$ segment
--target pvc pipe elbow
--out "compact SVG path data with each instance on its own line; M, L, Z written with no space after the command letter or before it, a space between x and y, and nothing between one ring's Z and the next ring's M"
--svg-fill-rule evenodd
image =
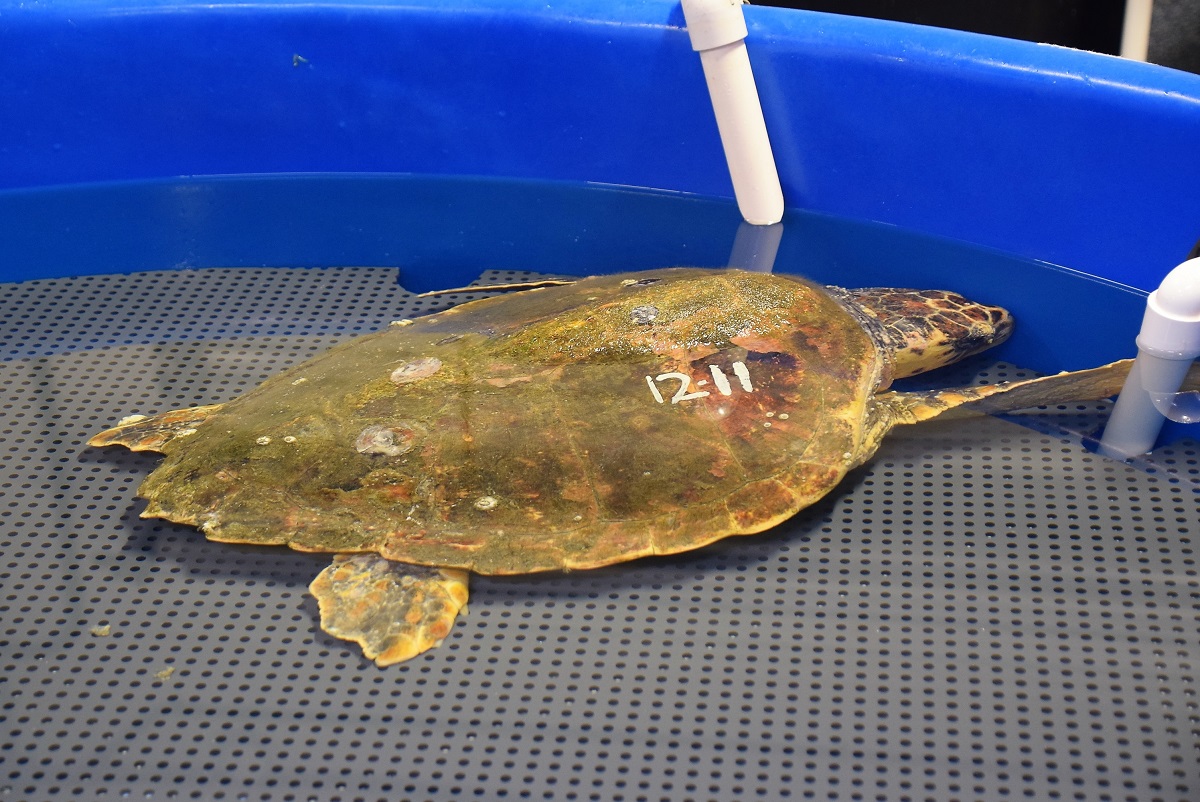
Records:
M1200 258L1194 258L1184 262L1171 271L1156 290L1149 295L1141 330L1137 339L1138 347L1164 359L1193 360L1200 356Z
M1166 418L1185 423L1200 422L1200 404L1194 393L1180 393L1179 389L1192 361L1200 356L1200 257L1184 262L1171 271L1156 290L1149 295L1142 326L1137 338L1138 355L1113 410L1100 442L1100 452L1123 460L1147 452L1153 447Z

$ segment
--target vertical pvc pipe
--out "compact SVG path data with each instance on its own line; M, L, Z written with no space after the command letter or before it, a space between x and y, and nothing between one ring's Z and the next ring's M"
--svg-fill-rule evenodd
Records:
M1126 0L1120 54L1123 57L1135 60L1146 61L1148 53L1148 47L1153 9L1153 0Z
M747 222L757 225L770 225L781 221L784 209L783 195L748 54L744 40L748 33L741 7L743 0L681 0L692 48L699 53L740 212Z
M779 250L783 233L783 223L778 223L771 225L755 225L743 220L737 231L729 260L729 267L755 272L771 273Z

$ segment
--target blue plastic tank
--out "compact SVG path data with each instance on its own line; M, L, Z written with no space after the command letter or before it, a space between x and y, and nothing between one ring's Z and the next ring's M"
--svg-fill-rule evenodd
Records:
M397 238L412 235L388 215L387 175L409 174L593 183L733 197L701 71L674 0L407 0L403 3L217 4L157 0L0 2L0 281L14 281L54 274L212 266L394 264ZM789 208L894 226L1047 262L1132 288L1149 290L1200 238L1200 76L1080 51L890 22L764 7L746 7L750 50ZM1114 354L1085 354L1035 367L1077 367ZM263 230L280 231L295 247L264 250ZM108 189L137 186L116 198Z

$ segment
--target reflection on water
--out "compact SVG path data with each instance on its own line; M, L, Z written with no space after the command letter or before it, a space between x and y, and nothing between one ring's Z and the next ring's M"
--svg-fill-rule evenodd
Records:
M413 292L466 285L485 270L525 270L550 274L583 275L674 266L720 267L732 263L745 267L774 262L774 269L844 286L903 286L948 289L1011 309L1018 319L1017 334L996 355L1043 372L1086 367L1130 355L1144 304L1143 294L1055 266L893 227L791 210L769 236L745 230L732 201L646 190L563 183L385 175L248 176L101 185L0 193L0 280L216 267L398 267L401 285ZM247 314L281 328L297 311L289 297L235 300L255 307ZM4 300L9 343L35 322L20 312L33 304L29 289L12 293ZM326 308L353 321L363 304L341 297ZM128 342L152 342L157 332L113 325ZM195 304L210 304L197 282ZM143 298L157 299L154 287L146 285Z

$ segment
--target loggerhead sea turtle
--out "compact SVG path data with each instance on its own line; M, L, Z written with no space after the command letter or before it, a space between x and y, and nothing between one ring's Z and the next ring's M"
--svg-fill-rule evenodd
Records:
M338 553L311 585L326 633L356 642L381 666L404 660L442 642L467 598L467 573L510 574L587 568L694 549L730 535L760 533L824 496L852 468L869 459L888 430L960 408L1021 408L1055 401L1106 397L1120 388L1122 365L1008 384L911 393L887 390L892 380L956 361L1002 341L1013 327L1008 312L948 292L886 289L841 290L782 275L681 268L583 279L576 283L478 300L346 342L229 402L125 419L89 442L167 454L138 490L149 501L142 515L198 526L211 541L288 545L298 550Z

